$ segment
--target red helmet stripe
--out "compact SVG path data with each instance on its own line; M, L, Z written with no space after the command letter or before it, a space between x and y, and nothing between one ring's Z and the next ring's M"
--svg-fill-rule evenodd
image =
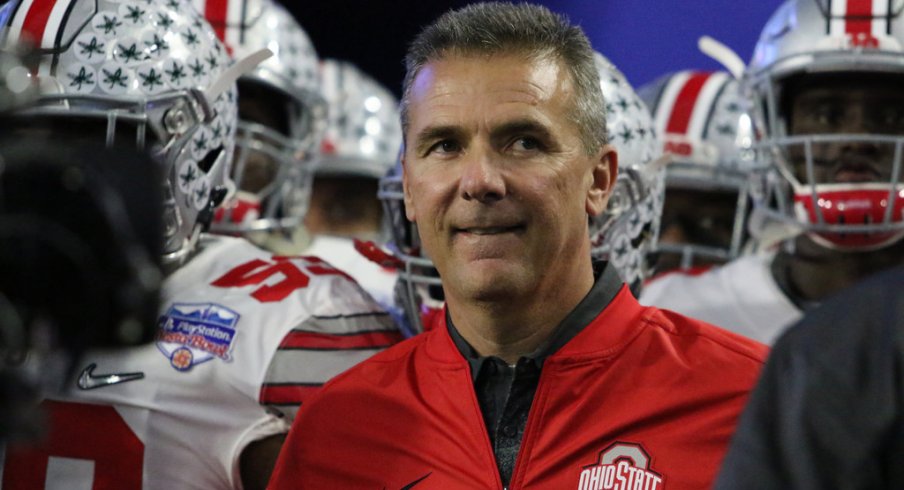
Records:
M872 35L873 0L846 0L845 33L852 35Z
M686 134L690 123L697 100L706 82L712 74L703 72L696 72L689 77L677 96L670 116L666 128L666 133L673 133Z
M218 38L225 44L226 42L225 35L227 20L229 0L207 0L205 4L205 10L204 14L206 18L212 26Z
M47 24L56 2L49 0L34 0L27 11L22 27L22 36L27 38L37 46L42 46L45 31Z

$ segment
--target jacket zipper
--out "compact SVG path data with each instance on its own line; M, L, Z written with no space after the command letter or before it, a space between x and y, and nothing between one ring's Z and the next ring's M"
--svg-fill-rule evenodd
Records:
M486 425L483 419L481 408L477 398L473 380L471 376L470 369L461 370L466 378L467 386L471 387L469 390L472 406L476 410L478 426L483 437L485 449L488 453L490 457L491 468L495 477L496 487L499 490L509 490L509 487L503 485L496 462L495 453L490 440ZM516 469L517 467L517 458L516 460Z
M525 429L516 458L511 480L509 486L502 490L515 490L514 483L520 481L521 477L522 467L527 463L523 463L524 459L527 455L525 448L526 442L529 441L534 431L534 426L537 420L542 416L537 413L541 410L538 406L537 402L543 392L544 384L544 380L548 371L554 366L546 360L543 364L538 382L530 408ZM497 477L501 481L498 475L497 469Z

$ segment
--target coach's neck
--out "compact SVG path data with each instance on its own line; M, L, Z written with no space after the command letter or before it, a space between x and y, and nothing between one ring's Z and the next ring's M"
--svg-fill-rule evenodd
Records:
M448 311L459 334L482 356L497 356L512 366L522 357L532 353L551 337L565 317L579 304L592 288L594 283L592 264L588 253L586 261L580 261L572 267L557 274L544 277L534 289L524 294L499 295L489 298L464 297L453 288L445 287Z

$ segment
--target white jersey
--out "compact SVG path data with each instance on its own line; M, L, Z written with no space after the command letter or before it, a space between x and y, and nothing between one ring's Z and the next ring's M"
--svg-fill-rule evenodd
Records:
M393 269L383 267L366 258L356 250L352 239L343 237L316 235L304 253L322 258L339 269L345 271L355 279L380 305L387 309L395 308L394 289L398 273Z
M764 253L740 257L722 266L711 269L699 275L689 275L679 271L667 273L652 280L644 286L639 300L642 304L675 311L684 315L699 319L761 342L771 345L784 330L802 317L802 311L791 302L781 290L770 272L770 265L775 253Z
M363 290L343 273L315 257L276 257L239 238L204 237L199 254L165 280L157 341L144 347L86 354L80 376L59 399L45 401L52 422L48 445L37 450L19 451L8 448L3 477L5 488L224 489L241 488L238 459L247 443L288 430L299 404L327 380L402 338L388 316Z

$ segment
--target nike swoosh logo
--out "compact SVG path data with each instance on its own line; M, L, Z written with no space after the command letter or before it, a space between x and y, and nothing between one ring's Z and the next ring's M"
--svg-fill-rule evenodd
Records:
M408 484L400 489L401 490L410 490L428 477L433 473L431 471L420 478Z
M144 379L144 372L93 375L93 371L97 367L95 363L92 363L83 370L80 375L77 384L80 389L85 390L89 390L137 380Z

